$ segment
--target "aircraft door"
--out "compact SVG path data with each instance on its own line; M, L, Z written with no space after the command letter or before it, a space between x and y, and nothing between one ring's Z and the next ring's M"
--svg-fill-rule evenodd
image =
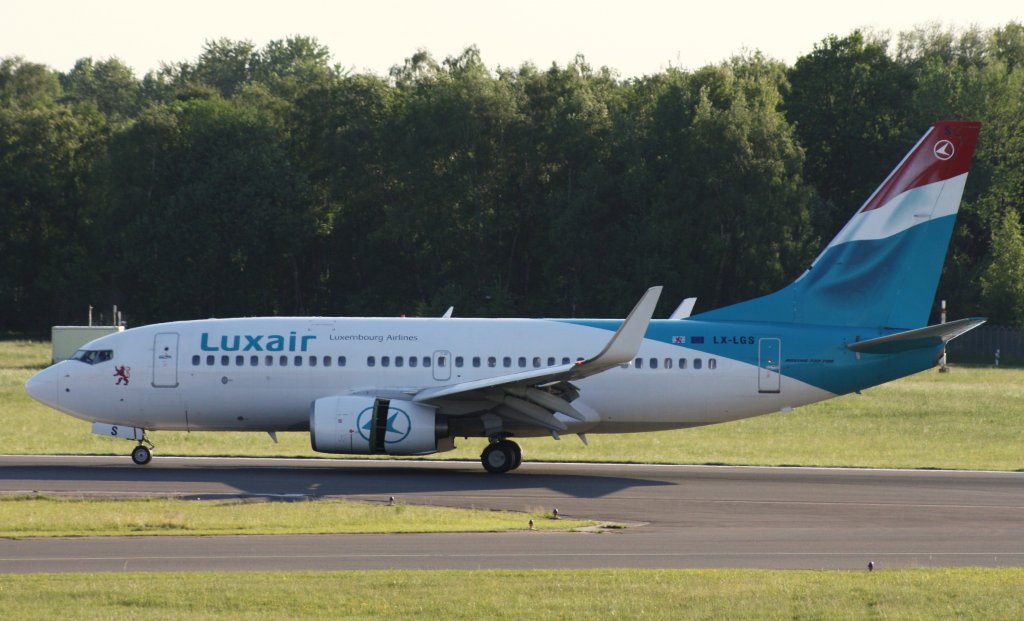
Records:
M435 380L444 381L448 381L451 376L451 355L449 351L435 351L433 355L433 376Z
M153 365L153 387L178 387L177 369L178 347L179 334L175 333L159 333L154 336Z
M781 338L760 338L759 343L759 370L758 387L760 393L779 393L781 389Z

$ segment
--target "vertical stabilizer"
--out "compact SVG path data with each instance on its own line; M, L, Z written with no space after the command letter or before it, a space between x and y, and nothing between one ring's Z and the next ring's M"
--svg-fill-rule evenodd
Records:
M926 325L978 138L981 123L965 121L941 121L932 126L798 280L783 289L767 296L700 314L700 319L750 321L793 322L826 325L869 326L912 329Z

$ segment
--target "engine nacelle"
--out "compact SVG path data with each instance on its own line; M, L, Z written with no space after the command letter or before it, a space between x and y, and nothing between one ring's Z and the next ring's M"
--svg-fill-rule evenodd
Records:
M439 423L435 408L408 401L382 399L364 396L337 396L322 398L313 402L310 415L310 431L312 448L317 452L332 453L409 455L429 454L439 451L438 438L448 435ZM446 450L450 447L444 446L439 450Z

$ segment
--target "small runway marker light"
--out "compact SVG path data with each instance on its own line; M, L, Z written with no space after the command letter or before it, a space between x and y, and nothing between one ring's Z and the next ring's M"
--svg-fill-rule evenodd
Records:
M559 512L557 508L554 508L552 513L553 517L553 519L559 519Z
M875 565L873 561L869 561L867 567L869 572L873 571Z
M531 518L529 521L529 529L531 530L535 530L535 524L533 519Z
M390 506L394 506L395 502L395 498L394 496L390 496L388 501L389 505Z

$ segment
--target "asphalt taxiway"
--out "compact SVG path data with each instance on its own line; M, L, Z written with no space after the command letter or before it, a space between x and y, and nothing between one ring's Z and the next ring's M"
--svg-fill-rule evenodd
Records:
M128 457L0 456L0 493L43 493L118 497L155 495L210 499L237 496L264 496L272 498L333 497L384 502L391 496L404 503L524 511L557 511L564 516L628 523L631 528L600 533L557 533L535 532L452 534L85 538L0 540L0 573L92 571L120 571L545 568L639 567L652 568L733 567L864 569L870 560L878 567L943 566L1024 566L1024 473L990 472L525 463L520 470L504 475L488 475L476 462L187 458L157 457L146 467L134 466Z

